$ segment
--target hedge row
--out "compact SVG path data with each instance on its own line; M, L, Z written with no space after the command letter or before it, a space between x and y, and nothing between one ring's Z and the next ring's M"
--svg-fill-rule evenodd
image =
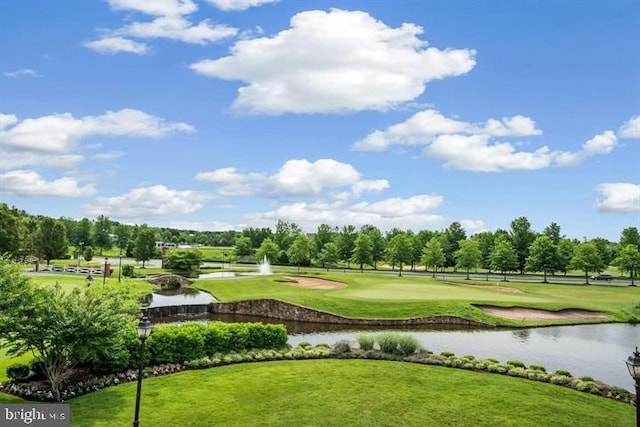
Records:
M168 363L178 363L212 356L217 353L239 352L252 349L278 349L286 346L288 338L285 326L272 324L250 323L232 323L215 322L211 323L191 323L180 325L171 325L155 326L150 336L147 340L146 365L158 365Z

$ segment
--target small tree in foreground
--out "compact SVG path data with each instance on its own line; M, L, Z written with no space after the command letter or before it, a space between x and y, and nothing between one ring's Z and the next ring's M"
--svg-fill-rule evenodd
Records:
M10 357L30 353L39 360L49 383L54 399L61 400L61 388L74 366L81 362L103 370L122 369L128 365L127 332L133 324L138 309L134 299L124 290L119 290L106 286L66 292L57 285L45 288L35 285L21 273L18 267L0 259L0 340L8 350Z
M198 269L202 263L202 253L197 250L171 250L167 256L167 267L171 269L182 270L188 270L194 266L198 266Z

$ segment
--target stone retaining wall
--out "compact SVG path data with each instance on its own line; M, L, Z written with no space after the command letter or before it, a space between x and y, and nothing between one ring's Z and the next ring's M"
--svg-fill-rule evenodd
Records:
M280 320L322 323L380 326L400 326L423 325L451 325L485 327L492 327L492 325L472 320L451 316L435 316L404 319L367 319L347 318L272 299L259 299L246 301L226 303L212 303L210 307L211 313L253 315L281 319Z

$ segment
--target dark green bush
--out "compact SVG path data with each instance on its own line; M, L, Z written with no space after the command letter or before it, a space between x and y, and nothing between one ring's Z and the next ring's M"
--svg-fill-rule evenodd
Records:
M565 370L557 370L552 374L555 376L561 376L572 377L572 375L569 371Z
M546 368L544 366L535 364L533 364L529 366L529 369L535 370L537 371L546 372Z
M218 353L238 352L252 349L283 348L287 342L286 328L282 325L266 325L258 323L242 323L228 324L221 322L214 322L209 324L193 323L182 325L155 326L148 342L151 364L176 363L199 359Z
M125 277L130 277L130 278L134 277L134 266L129 264L124 264L126 265L122 265L122 275Z
M455 356L455 353L450 351L444 351L439 354L445 357L451 357Z
M336 342L333 347L333 352L337 354L351 353L351 347L348 341L344 340L343 340Z
M6 373L10 380L16 381L25 379L29 377L31 373L30 365L21 363L17 363L11 365L6 368Z

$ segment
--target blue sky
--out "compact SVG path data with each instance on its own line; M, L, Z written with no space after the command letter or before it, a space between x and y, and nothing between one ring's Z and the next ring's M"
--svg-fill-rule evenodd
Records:
M536 232L555 221L569 238L602 237L617 241L623 228L640 225L640 1L466 1L156 0L62 1L4 0L0 14L0 200L34 214L92 219L101 214L122 222L202 230L223 230L274 226L279 219L295 222L311 233L323 222L333 226L374 224L384 231L391 228L439 230L458 220L469 233L510 227L511 220L526 215Z

